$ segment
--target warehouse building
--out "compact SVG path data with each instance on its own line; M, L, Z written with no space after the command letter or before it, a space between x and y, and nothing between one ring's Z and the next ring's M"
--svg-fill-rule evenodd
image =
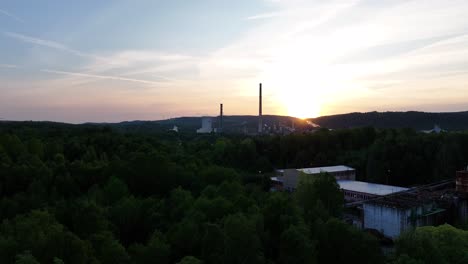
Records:
M312 168L290 169L277 170L278 176L271 178L272 182L277 188L281 188L287 191L294 191L297 187L301 175L308 176L312 177L321 173L328 173L335 177L336 181L343 180L355 180L356 173L354 168L342 165L337 166L317 167Z
M438 225L450 222L451 210L454 206L454 197L453 188L444 188L440 190L415 189L410 191L365 202L362 206L363 212L363 228L376 230L385 236L394 239L404 232L411 229L422 226Z
M434 226L447 223L452 224L458 222L466 222L468 219L468 206L467 202L468 194L468 170L456 172L456 181L448 180L416 187L404 192L366 201L362 204L363 228L377 230L385 236L394 239L406 231L421 226Z
M344 194L345 199L347 202L351 202L367 200L381 196L384 196L401 192L407 191L410 189L401 187L379 184L364 182L360 181L344 180L337 181Z
M313 177L321 173L327 173L334 176L343 192L347 202L356 201L360 201L408 190L407 188L387 185L377 184L359 181L355 181L356 173L355 169L344 165L339 165L337 166L319 167L313 168L291 169L278 170L278 177L271 177L272 187L273 190L284 190L292 192L296 189L301 176L304 177Z
M343 192L346 203L346 207L355 208L354 212L344 217L346 221L360 228L377 231L387 238L394 239L406 231L422 226L432 226L446 223L463 222L468 221L468 169L456 172L456 180L447 180L411 188L400 187L359 181L355 181L355 169L343 165L339 166L299 169L280 170L278 177L271 178L275 190L295 191L300 177L312 177L326 171L335 176L338 184Z

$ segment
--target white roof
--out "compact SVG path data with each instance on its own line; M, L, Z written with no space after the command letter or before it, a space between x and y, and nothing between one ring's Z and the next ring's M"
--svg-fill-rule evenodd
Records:
M283 182L283 180L278 177L270 177L270 180L279 182Z
M318 174L322 172L330 172L328 173L334 172L338 172L345 171L354 170L354 168L342 165L338 165L339 166L316 167L314 168L305 168L299 169L297 170L308 174Z
M398 192L406 191L409 190L408 188L386 185L370 183L366 182L347 180L340 180L336 182L340 185L341 189L358 192L371 194L376 195L386 195Z

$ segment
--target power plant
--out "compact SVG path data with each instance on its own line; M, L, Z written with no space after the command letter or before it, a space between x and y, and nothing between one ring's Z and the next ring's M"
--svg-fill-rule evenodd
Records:
M224 113L224 103L219 104L219 117L210 117L206 116L202 117L202 127L196 131L199 133L240 133L252 135L281 134L288 134L296 132L294 118L286 120L272 120L267 116L263 117L263 104L262 83L259 83L258 92L258 116L249 116L249 120L234 121L237 117L234 116L225 120Z
M202 134L212 133L213 132L212 123L212 118L210 117L203 117L202 120L202 127L196 131L197 133Z

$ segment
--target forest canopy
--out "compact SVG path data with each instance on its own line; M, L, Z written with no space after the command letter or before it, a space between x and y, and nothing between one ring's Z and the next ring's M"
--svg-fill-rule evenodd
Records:
M430 254L449 263L454 259L466 256L455 250L447 251L452 242L467 246L465 231L446 226L418 230L401 238L396 245L396 255L390 258L383 255L376 238L341 221L343 197L333 177L325 174L312 181L302 181L296 193L269 192L269 179L275 169L343 164L357 168L358 179L405 186L449 178L468 161L468 133L421 134L409 129L395 130L377 130L371 127L336 131L321 130L315 133L284 136L190 135L170 132L146 133L122 133L105 126L42 124L31 123L19 124L2 123L0 129L0 263L344 263L383 263L388 260L397 263L417 263L425 260L424 252L438 248Z

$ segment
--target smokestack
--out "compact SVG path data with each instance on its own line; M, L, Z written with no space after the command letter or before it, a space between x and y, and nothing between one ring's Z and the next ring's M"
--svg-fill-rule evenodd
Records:
M223 127L223 105L221 102L220 107L220 113L219 128L219 133L222 133Z
M259 86L259 117L258 132L260 135L263 131L263 127L262 116L262 83L260 83Z

